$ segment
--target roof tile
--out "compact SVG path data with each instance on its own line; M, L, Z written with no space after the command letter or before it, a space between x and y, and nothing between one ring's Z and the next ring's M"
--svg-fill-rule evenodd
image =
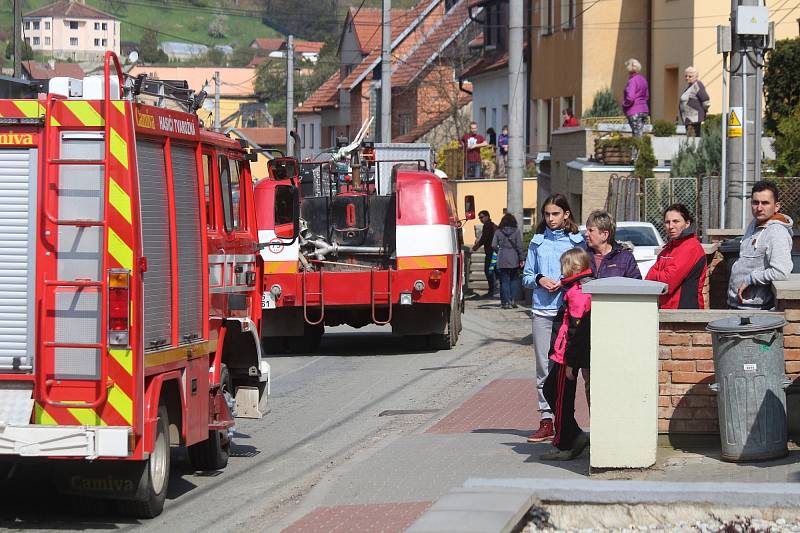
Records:
M23 14L23 18L36 17L75 18L106 19L117 20L115 16L95 8L82 3L69 0L59 0L59 1L46 5L38 9Z

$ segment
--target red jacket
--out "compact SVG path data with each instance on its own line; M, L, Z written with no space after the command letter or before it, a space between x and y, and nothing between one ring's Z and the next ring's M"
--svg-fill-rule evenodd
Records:
M703 287L707 269L705 254L702 246L696 237L693 227L689 227L680 235L668 243L659 254L656 262L647 274L646 279L661 282L668 285L667 293L659 297L659 309L704 309Z
M591 295L583 293L582 284L593 279L592 270L588 269L575 275L561 280L565 290L561 306L553 326L552 344L549 358L555 362L575 368L589 368L590 342L590 323Z

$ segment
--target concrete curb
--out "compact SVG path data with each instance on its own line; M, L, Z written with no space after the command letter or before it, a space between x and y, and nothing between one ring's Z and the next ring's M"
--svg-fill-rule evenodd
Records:
M489 532L508 533L518 524L533 504L534 499L528 490L509 488L487 487L483 488L455 488L438 500L415 522L405 531L413 533L476 532Z
M501 479L469 478L463 487L479 489L502 488L524 490L535 500L554 503L614 504L670 504L683 503L749 507L800 507L800 485L791 483L679 482L617 480L559 479L533 479L521 478Z

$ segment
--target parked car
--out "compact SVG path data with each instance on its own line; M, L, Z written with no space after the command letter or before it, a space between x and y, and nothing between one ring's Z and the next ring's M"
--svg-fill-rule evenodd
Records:
M664 245L663 239L653 224L647 222L629 221L621 221L616 223L616 234L615 239L622 244L628 243L632 246L632 250L638 266L643 278L646 277L647 273L656 261L657 254ZM579 230L583 234L585 231L585 226L581 225Z

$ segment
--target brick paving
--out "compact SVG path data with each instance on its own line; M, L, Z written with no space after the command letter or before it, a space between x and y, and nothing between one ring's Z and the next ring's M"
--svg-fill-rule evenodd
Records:
M538 404L535 379L495 379L450 414L430 428L426 432L439 434L456 433L470 433L488 429L496 429L501 428L533 431L539 424ZM583 380L579 378L576 406L576 416L579 424L584 428L588 427L588 409L583 392Z
M299 533L318 532L343 533L348 532L359 533L363 532L388 533L401 532L405 530L431 506L432 502L411 502L359 505L346 505L321 507L306 515L282 531L286 533Z

